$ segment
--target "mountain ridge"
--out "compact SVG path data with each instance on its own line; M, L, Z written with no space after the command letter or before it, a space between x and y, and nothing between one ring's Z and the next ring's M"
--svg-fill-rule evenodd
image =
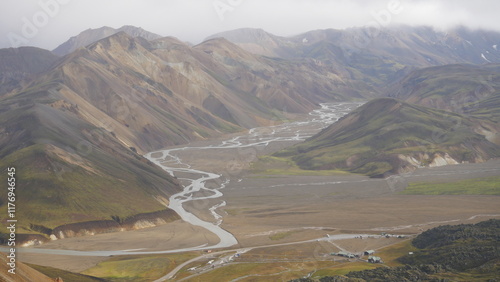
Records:
M500 157L500 146L489 141L478 128L485 128L481 122L458 114L411 104L390 98L379 98L365 104L304 142L278 152L273 156L289 158L299 165L303 169L321 170L326 169L337 169L364 174L374 177L383 177L393 174L411 171L419 167L436 166L466 162L481 162L493 157Z
M409 102L431 107L448 110L460 113L468 113L473 114L474 109L483 110L485 105L480 108L477 104L486 99L499 99L500 95L500 64L468 65L470 64L453 64L451 65L439 66L421 69L413 72L393 86L388 91L388 96L404 100Z
M500 32L481 30L470 30L466 28L460 27L445 32L437 31L432 28L423 26L414 27L406 26L390 26L384 28L376 29L364 27L359 27L344 29L329 29L308 31L295 36L281 37L273 35L261 30L240 29L219 33L213 36L224 37L248 51L263 55L296 61L310 59L322 64L331 66L345 80L354 85L361 84L371 92L378 92L387 85L402 78L414 70L418 68L457 63L466 63L479 64L500 62L500 51L496 47L500 42Z
M243 28L217 33L206 38L223 37L247 50L245 43L260 45L269 53L274 53L271 49L266 49L266 43L271 39L275 44L269 47L285 49L293 47L300 48L311 46L323 42L329 42L341 49L343 53L359 52L367 48L382 50L391 46L393 55L406 55L409 63L417 58L426 55L420 63L427 61L431 63L436 59L435 63L444 64L455 62L468 62L478 64L499 60L500 54L495 46L499 42L500 36L499 32L480 29L470 29L460 26L444 31L438 31L431 27L423 26L394 25L382 28L355 27L343 29L321 29L308 31L297 35L284 37L271 34L261 29ZM413 46L413 53L399 54L398 48ZM307 56L307 52L298 53L282 52L284 54L299 56ZM440 57L447 58L453 58L453 61L443 61L435 58ZM426 50L432 50L440 56L430 55ZM475 54L470 52L470 50L474 50ZM492 57L485 59L487 55ZM420 54L414 53L417 50ZM469 50L470 53L463 52Z

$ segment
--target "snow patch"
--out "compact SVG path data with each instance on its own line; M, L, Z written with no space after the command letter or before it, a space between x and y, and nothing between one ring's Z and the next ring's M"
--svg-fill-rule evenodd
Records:
M483 53L481 53L481 57L486 61L490 63L491 63L491 61L487 59Z
M496 44L492 46L493 48L493 49L497 50L497 45Z

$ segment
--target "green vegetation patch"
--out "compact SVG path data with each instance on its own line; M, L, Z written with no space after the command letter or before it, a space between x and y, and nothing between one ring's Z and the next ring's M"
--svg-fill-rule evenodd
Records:
M408 254L409 252L413 252L418 249L412 245L411 240L406 240L399 243L377 250L376 256L380 256L384 260L384 264L388 266L398 266L403 265L397 259L403 256Z
M445 225L425 231L414 239L412 244L419 249L412 255L407 255L399 259L402 263L410 265L435 264L439 264L449 269L464 272L483 266L487 263L500 260L500 250L497 245L500 240L500 220L491 219L486 221L475 224Z
M17 213L17 217L23 223L19 225L29 231L30 224L40 224L50 228L54 228L62 224L94 220L110 220L112 215L118 215L123 218L146 212L153 212L164 209L163 205L153 199L146 189L142 189L141 185L147 186L148 182L126 174L118 168L116 174L121 176L121 180L111 175L114 171L95 168L94 172L90 172L81 167L76 166L72 167L44 150L45 145L35 145L17 151L0 162L0 168L7 167L9 163L16 164L17 169L16 178L19 189L16 191L17 199L16 203L21 207L31 207L29 208L20 208ZM46 171L46 167L57 169L61 168L62 173L58 174L52 171ZM6 206L5 195L0 195L0 206ZM6 174L2 174L0 180L6 181ZM0 215L1 220L5 215Z
M283 239L293 234L299 232L297 231L285 231L287 232L282 232L276 233L272 235L269 236L270 239L274 241Z
M151 281L159 278L165 275L179 264L184 262L197 256L197 253L182 253L184 254L164 255L140 256L121 256L113 257L106 261L100 263L96 266L86 270L82 273L112 281Z
M274 262L264 263L260 262L256 263L240 263L232 264L217 268L211 271L192 278L186 281L193 281L208 282L212 281L216 282L223 281L257 281L261 282L288 281L298 277L304 276L317 269L322 269L331 266L332 262L310 261L302 261L298 262Z
M415 183L410 183L408 187L399 194L412 195L500 195L500 176L495 176L493 177L477 178L452 182L434 183L421 182Z
M64 280L62 281L83 282L107 281L108 280L87 275L71 272L52 267L29 264L25 264L32 268L49 277L54 279L58 278L62 278Z
M374 269L374 268L379 267L381 266L379 265L363 262L354 262L352 263L348 263L340 264L331 268L318 271L314 273L314 277L332 276L341 275L345 275L351 272Z
M381 175L393 169L392 165L390 163L386 162L370 162L365 164L361 167L355 170L354 171L354 172L367 175L370 176L374 176Z
M319 171L301 169L295 162L287 158L271 156L261 156L256 162L252 163L251 168L252 173L258 174L271 175L292 175L315 176L329 176L339 174L349 174L349 172L338 170L317 170Z

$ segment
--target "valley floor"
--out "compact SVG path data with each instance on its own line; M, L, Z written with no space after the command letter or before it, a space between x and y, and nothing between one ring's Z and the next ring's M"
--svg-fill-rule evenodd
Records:
M363 233L374 234L389 232L400 234L414 234L444 224L474 223L491 218L500 218L499 196L473 195L402 195L398 193L410 182L442 182L493 176L498 176L500 169L500 159L484 163L458 165L418 170L408 175L386 179L370 179L364 176L350 175L315 176L254 174L242 172L231 180L223 192L223 196L217 199L188 203L185 209L208 221L216 222L208 208L225 201L227 205L218 209L217 213L223 216L222 227L232 233L238 240L238 248L262 246L305 241L323 237L327 234ZM216 243L219 238L201 228L178 221L171 224L140 230L53 241L40 247L46 248L80 250L115 250L138 249L142 251L157 251ZM78 272L92 267L107 258L101 257L51 255L20 253L20 260L35 264L46 265ZM308 252L318 249L325 254L339 249L334 246L317 243L307 243L292 246L288 249L266 248L264 252L271 254L289 253L288 258L304 259ZM367 248L384 247L393 241L342 240L338 245L349 252L360 252ZM298 255L289 252L295 248L309 249Z
M295 254L295 259L304 260L304 254L319 249L322 256L330 251L346 250L352 252L360 252L367 248L380 248L400 241L373 241L346 239L325 248L320 246L326 235L353 234L379 234L383 232L410 235L443 224L473 223L492 218L500 217L499 195L406 195L400 194L410 182L448 182L469 179L500 176L500 159L480 164L467 164L421 169L405 175L391 177L387 179L373 179L363 176L335 172L313 175L306 172L282 173L257 173L250 169L250 163L256 161L257 157L280 149L300 141L298 140L271 142L268 146L252 146L244 148L176 151L175 155L184 163L193 168L221 174L230 182L221 190L223 197L186 202L184 208L205 221L216 223L215 213L222 216L223 221L220 226L234 235L239 243L230 249L240 249L297 242L304 242L298 245L293 245L293 249L308 249L299 255ZM218 237L202 228L194 227L181 221L163 226L141 230L59 240L39 247L45 249L61 249L94 251L140 249L144 251L159 251L214 244L218 242ZM22 252L18 255L23 262L51 266L78 272L89 268L106 259L106 257L47 255ZM219 140L198 142L189 146L201 147L216 146L220 144ZM277 246L264 251L269 254L281 255L290 252ZM215 180L206 184L210 187L217 187L221 184ZM181 180L188 175L175 175ZM286 259L294 259L293 251ZM264 134L272 128L263 128ZM323 267L328 268L328 262Z

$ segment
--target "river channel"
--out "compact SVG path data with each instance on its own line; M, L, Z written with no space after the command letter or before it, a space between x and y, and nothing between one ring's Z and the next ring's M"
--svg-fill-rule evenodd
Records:
M178 148L166 149L148 153L144 156L174 176L181 173L185 183L184 190L170 197L168 207L178 213L183 220L193 225L205 228L219 237L220 242L215 245L202 247L197 249L210 248L220 248L234 246L238 241L232 234L220 227L222 220L215 210L225 203L218 204L209 209L216 219L216 223L205 221L186 210L183 204L192 201L220 198L223 194L223 189L227 184L229 180L224 178L221 174L191 168L189 164L185 163L177 156L175 152L190 150L197 150L200 155L203 151L219 149L256 148L266 146L274 142L295 142L302 141L323 129L354 109L362 103L323 103L320 108L311 112L307 118L303 120L265 127L251 129L245 134L222 141L219 145L201 146L187 146ZM206 185L207 181L219 179L220 186L215 189Z

